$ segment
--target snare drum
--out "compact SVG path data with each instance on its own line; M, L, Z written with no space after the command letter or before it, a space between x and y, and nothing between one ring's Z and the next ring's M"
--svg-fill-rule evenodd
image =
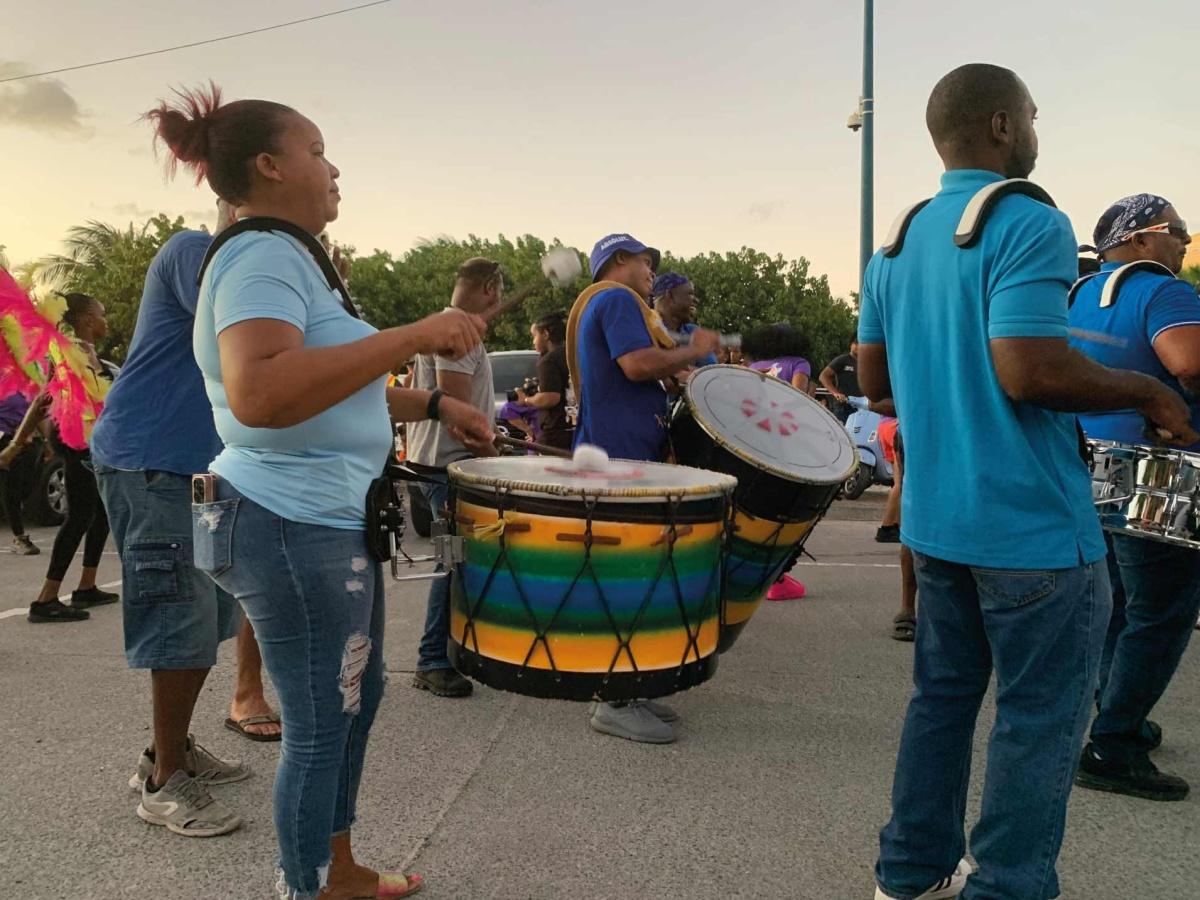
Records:
M719 623L720 567L734 482L731 476L678 466L613 460L603 475L577 472L570 461L535 456L467 460L448 466L454 526L465 547L451 588L449 658L459 671L492 687L532 696L576 700L624 700L668 695L706 681L715 672Z
M1093 496L1099 512L1102 525L1107 531L1152 539L1200 550L1200 454L1171 449L1089 440L1088 444L1092 454Z
M810 534L858 463L857 451L840 422L822 406L786 382L737 365L706 366L692 374L671 422L672 449L679 463L731 474L737 478L733 532L728 548L723 577L720 650L729 650L776 580L793 566Z

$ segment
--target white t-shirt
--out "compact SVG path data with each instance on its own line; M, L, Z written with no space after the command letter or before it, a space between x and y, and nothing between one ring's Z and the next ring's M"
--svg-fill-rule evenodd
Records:
M432 390L437 387L437 372L455 372L469 375L471 379L469 402L492 420L494 412L494 393L492 369L485 346L479 344L465 356L452 360L440 356L420 355L416 356L412 388L423 390ZM407 424L407 458L420 465L443 468L451 462L470 458L474 455L464 445L452 438L444 426L433 420L423 420Z

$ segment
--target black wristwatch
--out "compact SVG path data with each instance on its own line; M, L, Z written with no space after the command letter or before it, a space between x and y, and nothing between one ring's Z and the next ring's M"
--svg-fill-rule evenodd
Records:
M426 410L426 418L437 421L439 419L438 408L440 402L444 395L444 391L439 388L435 388L431 393Z

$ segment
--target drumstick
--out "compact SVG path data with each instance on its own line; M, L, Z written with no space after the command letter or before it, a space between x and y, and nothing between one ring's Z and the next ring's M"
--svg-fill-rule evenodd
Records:
M485 322L490 322L521 303L538 290L539 286L535 285L523 289L519 291L511 298L500 305L496 309L482 315Z
M511 447L532 450L543 455L550 455L569 459L574 456L571 452L539 443L521 440L503 435L496 435L495 442Z

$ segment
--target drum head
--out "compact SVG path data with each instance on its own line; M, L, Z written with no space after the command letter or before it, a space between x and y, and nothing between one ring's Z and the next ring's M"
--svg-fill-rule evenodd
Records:
M715 497L732 491L737 483L734 477L701 469L653 463L613 459L605 471L574 471L571 460L543 457L497 457L473 459L449 464L448 474L455 483L483 487L504 488L517 495L532 496L571 496L619 499L623 501L660 501L668 495L695 498Z
M713 440L740 458L763 470L790 481L821 484L833 484L846 480L858 462L857 453L845 429L835 417L814 400L785 382L760 372L737 366L717 365L704 367L694 373L687 382L685 396L695 420Z

